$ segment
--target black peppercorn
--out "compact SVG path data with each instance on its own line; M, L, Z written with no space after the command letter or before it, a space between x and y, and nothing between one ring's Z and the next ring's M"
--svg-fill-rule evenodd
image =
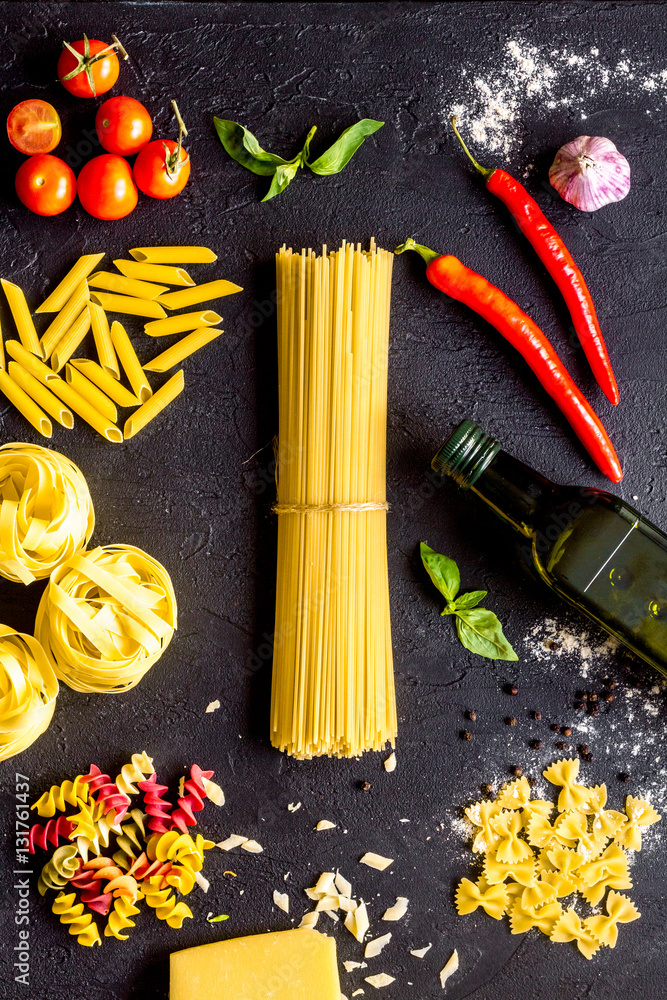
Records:
M516 726L517 722L516 718L514 717L507 717L505 720L505 724L509 726Z
M534 720L539 721L542 719L542 715L540 711L532 711L532 716Z
M537 779L533 777L531 777L527 778L530 787L535 787L537 784Z
M561 731L564 735L569 737L572 733L572 729L568 726L565 727L561 729Z
M469 710L466 714L468 719L473 722L477 720L477 715L475 711L473 710Z
M492 785L487 783L482 785L481 788L482 794L489 796L493 795L493 790Z
M598 695L595 693L591 693L588 700L594 702L598 701Z
M509 687L509 694L513 696L519 695L518 694L518 687L514 684Z
M554 732L559 733L561 732L561 728L559 724L552 724L551 728Z
M472 739L472 734L471 732L467 730L463 730L461 733L461 738L464 740L468 741Z
M617 686L617 682L612 680L607 685L610 690L614 690Z
M517 765L516 765L511 768L511 773L518 777L522 776L523 772L523 768Z
M628 773L622 772L618 774L618 780L622 782L627 782L630 780L630 776Z
M593 760L593 754L589 752L582 754L582 759L586 761L587 762L589 762Z
M611 693L607 693L603 695L603 700L608 703L610 703L614 701L616 696Z
M531 742L531 746L535 749L538 750L542 748L543 744L541 740L537 739Z
M585 691L578 691L577 693L577 697L585 702L588 698L588 693Z
M369 791L371 788L371 784L368 780L360 782L360 786L359 786L362 791Z
M567 749L568 748L568 744L566 742L562 741L557 741L555 744L556 748L562 751Z
M595 705L594 705L589 709L588 714L591 716L597 716L599 713L599 708Z
M584 708L584 704L583 701L577 700L573 702L573 706L576 710L580 710Z
M583 754L587 754L589 751L589 745L587 744L581 744L579 747L580 752Z

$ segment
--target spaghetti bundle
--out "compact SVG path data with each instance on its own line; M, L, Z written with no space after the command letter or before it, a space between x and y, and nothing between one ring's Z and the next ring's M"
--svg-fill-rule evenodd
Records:
M386 546L386 434L388 335L393 254L371 246L369 253L345 243L335 252L318 256L311 250L295 254L283 247L277 255L278 320L279 430L277 482L278 546L276 617L274 642L271 736L273 745L301 759L321 755L352 756L393 743L397 731L390 624Z

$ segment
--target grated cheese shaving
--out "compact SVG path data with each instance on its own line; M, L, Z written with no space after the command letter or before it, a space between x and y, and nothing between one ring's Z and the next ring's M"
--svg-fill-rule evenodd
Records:
M388 945L392 936L391 932L369 941L365 948L364 957L367 958L373 958L380 954L383 949Z
M419 949L410 950L410 954L420 959L424 958L427 953L432 947L432 943L427 944L429 945Z
M365 991L360 988L358 989L352 993L352 997L353 997L364 994Z
M352 897L352 887L350 882L341 875L337 870L334 881L336 887L341 896L348 897Z
M274 905L285 913L289 913L289 897L287 893L281 893L277 890L274 890L273 895L273 899Z
M354 935L361 944L369 927L369 921L367 911L366 904L362 902L356 908L352 915L354 920ZM346 922L347 927L347 917Z
M317 924L319 917L319 913L311 911L304 914L299 925L299 928L314 928Z
M394 859L390 859L368 851L360 860L359 862L379 871L383 871L393 864Z
M212 713L220 708L221 704L219 700L211 701L207 706L205 710L206 713Z
M204 893L208 892L210 886L210 882L199 872L195 872L194 876L196 884L202 889Z
M293 803L289 803L287 807L288 811L292 812L292 813L297 811L301 806L302 803L300 801L295 804Z
M386 771L390 773L396 771L397 761L395 752L392 752L388 758L384 762L384 767Z
M395 977L392 977L385 973L381 973L370 977L365 977L365 981L377 989L381 988L390 984L395 981Z
M263 847L259 843L254 840L247 840L241 844L241 848L247 852L255 854L263 852Z
M407 897L402 897L398 896L396 900L395 904L387 909L383 915L382 920L387 921L398 921L406 914L409 901Z
M246 842L248 840L245 836L233 834L224 841L216 843L217 847L225 851L230 851Z
M337 824L329 820L320 820L317 824L315 831L322 831L331 829L335 828Z
M225 803L225 797L222 788L216 783L207 778L202 777L202 782L206 791L207 798L217 806L222 807Z
M348 973L358 969L367 967L367 963L348 960L343 962L343 966Z
M440 973L440 979L441 987L444 988L448 979L459 969L459 958L457 950L455 949L445 966Z

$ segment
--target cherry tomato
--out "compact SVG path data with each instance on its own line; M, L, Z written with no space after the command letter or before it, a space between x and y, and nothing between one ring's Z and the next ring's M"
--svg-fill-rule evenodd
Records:
M154 140L142 149L138 155L134 165L134 179L139 189L144 193L154 198L165 199L173 197L182 191L189 178L191 165L189 155L181 145L179 154L179 145L173 140Z
M17 172L15 180L16 192L22 203L33 212L42 216L55 216L66 210L73 203L77 190L76 178L70 167L60 158L47 154L38 154L31 157L22 163Z
M131 167L125 159L115 154L103 154L94 158L84 165L78 176L78 192L81 203L87 212L98 219L111 220L125 217L136 207L138 200L138 192L133 180Z
M59 80L70 93L78 97L91 97L98 96L110 90L116 82L119 74L119 60L114 48L121 47L116 39L110 43L88 38L84 35L84 39L71 44L65 43L65 47L58 60L57 73Z
M29 99L20 103L13 108L7 119L7 128L9 140L16 149L28 155L43 154L51 152L59 143L62 133L60 118L53 106L39 99Z
M102 146L107 152L128 156L136 154L150 141L153 129L151 118L145 107L134 98L125 96L116 96L105 101L98 110L95 121L96 131Z

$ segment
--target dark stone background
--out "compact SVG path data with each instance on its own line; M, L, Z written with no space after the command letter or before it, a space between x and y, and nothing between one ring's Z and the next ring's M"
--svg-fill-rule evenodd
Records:
M611 804L618 807L627 791L651 789L658 805L665 794L658 758L666 711L652 671L620 655L597 656L583 681L581 653L537 648L524 638L549 618L577 633L588 627L525 574L509 532L452 486L433 491L427 475L431 456L454 424L471 416L516 454L557 481L605 487L568 427L515 354L491 329L427 285L417 257L396 259L389 382L389 561L400 727L397 773L385 775L380 756L296 764L268 744L269 659L256 671L247 665L272 635L276 542L270 441L277 428L274 323L271 306L274 252L283 241L295 247L375 238L389 249L410 234L461 259L504 287L552 336L608 424L626 466L620 493L665 526L666 454L665 111L664 96L604 94L591 102L585 130L615 139L633 165L634 186L627 200L593 215L578 214L541 184L557 147L583 131L579 111L532 109L508 166L520 175L528 161L540 168L527 183L575 253L594 293L621 385L622 404L612 413L576 349L567 346L568 318L552 284L502 210L479 186L447 130L446 113L462 69L494 65L509 37L587 50L595 44L612 62L622 47L657 71L667 62L663 3L252 3L3 3L0 31L0 118L29 95L51 100L64 118L63 152L86 159L96 102L72 99L53 79L61 38L120 36L132 55L115 90L141 99L155 116L156 136L173 134L168 99L176 96L191 133L192 180L177 201L162 203L144 198L129 219L98 223L77 205L55 220L34 217L14 198L13 175L20 159L3 143L0 273L22 284L35 305L81 252L105 249L112 260L132 246L173 241L209 244L219 253L218 265L192 270L205 280L220 273L245 286L243 294L223 302L226 336L185 363L186 389L178 404L136 439L114 448L83 426L55 432L51 443L78 463L88 479L98 518L93 543L138 543L169 567L180 603L180 628L165 657L130 694L83 697L63 686L52 727L29 751L2 766L4 892L0 996L45 1000L156 1000L167 995L169 951L225 937L292 926L271 904L272 890L286 885L297 921L308 902L301 892L322 871L338 866L370 904L374 934L385 932L378 916L399 893L410 897L410 912L373 968L396 976L385 999L441 997L437 974L456 945L462 966L446 990L452 998L557 1000L665 997L665 859L658 827L632 868L642 921L621 929L618 946L587 963L572 946L553 947L540 934L516 937L481 913L461 920L453 910L453 887L473 859L454 821L484 781L501 779L516 762L535 775L556 755L549 723L573 721L575 690L614 677L620 697L594 722L586 781L609 783ZM174 781L192 761L214 768L228 798L224 811L208 805L199 827L216 840L240 830L265 845L261 856L208 857L209 895L192 894L195 918L177 933L143 911L127 943L105 939L102 950L79 949L34 890L31 896L31 986L13 984L12 816L15 767L29 776L33 794L96 763L114 775L132 753L145 747L165 780ZM317 122L321 147L359 116L387 121L343 174L329 179L300 175L286 194L260 204L266 185L229 160L216 140L211 119L215 113L247 123L267 148L287 154ZM420 539L458 559L465 587L485 587L521 658L517 665L484 661L461 649L417 560ZM0 583L1 621L30 632L41 587ZM1 406L2 441L38 439L10 406ZM391 874L378 875L355 864L366 849L395 857ZM338 928L339 958L358 958L362 949ZM479 712L472 743L459 739L467 707ZM340 976L345 995L365 985L359 972ZM336 831L314 835L312 826L324 816L339 822ZM431 941L434 947L421 963L407 951ZM226 924L207 925L210 910L232 915ZM520 688L514 700L502 690L510 680ZM232 886L221 873L231 866L239 875ZM213 715L203 709L217 697L223 707ZM520 720L515 730L502 724L509 712ZM618 784L618 771L632 772L630 785ZM537 735L545 741L539 753L527 747ZM147 358L154 346L137 339Z

